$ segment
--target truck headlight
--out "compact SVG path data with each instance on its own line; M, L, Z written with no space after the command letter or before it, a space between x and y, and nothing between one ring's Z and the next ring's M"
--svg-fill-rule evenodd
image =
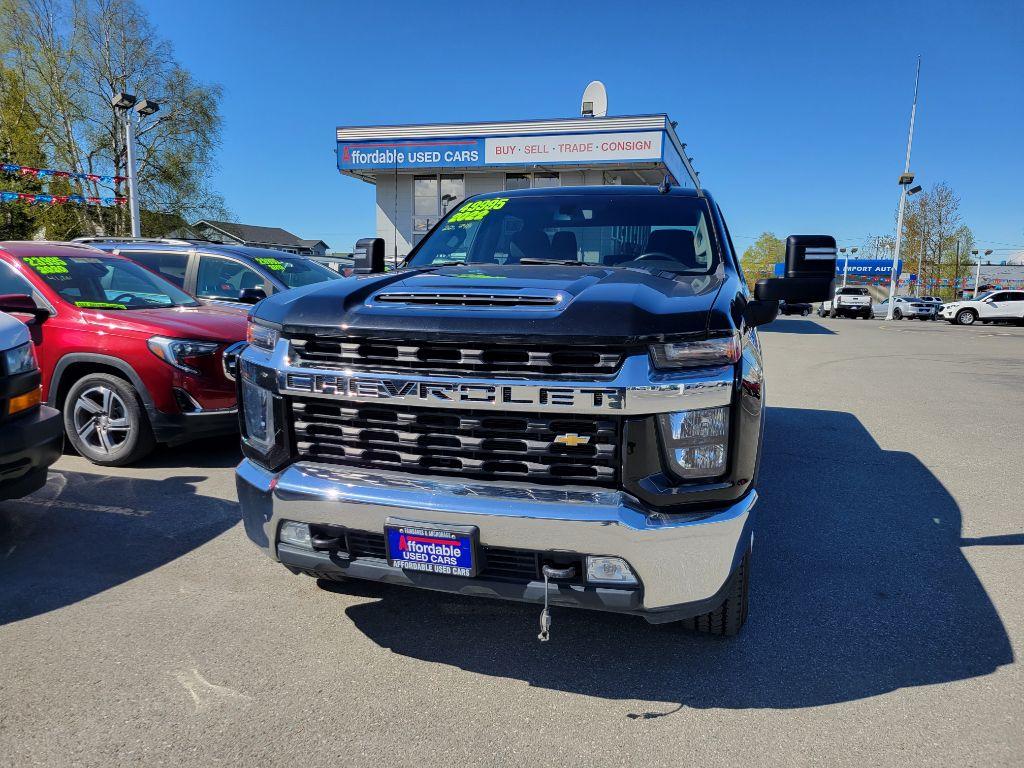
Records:
M3 352L3 366L1 370L12 376L33 371L38 367L34 351L33 343L30 341L23 344Z
M242 407L244 416L245 438L254 447L263 453L267 453L274 445L275 431L273 401L273 396L271 392L255 384L244 377L241 384L242 394Z
M660 369L671 369L736 363L740 357L742 349L739 332L735 330L727 335L700 340L651 345L650 350L655 366Z
M247 329L247 340L249 344L259 349L267 351L272 351L276 345L280 335L278 330L262 324L249 318Z
M728 456L729 426L729 407L717 407L667 413L660 416L663 436L670 456L672 472L686 479L715 477L724 473Z

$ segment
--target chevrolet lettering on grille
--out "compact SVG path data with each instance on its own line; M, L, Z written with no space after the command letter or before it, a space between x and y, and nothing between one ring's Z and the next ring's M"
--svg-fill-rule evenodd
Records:
M445 404L474 408L491 406L513 410L531 408L563 410L576 407L611 412L623 410L623 391L615 388L550 386L441 381L326 374L307 374L287 373L281 390L287 393L305 393L357 400L374 399L425 405L430 404Z

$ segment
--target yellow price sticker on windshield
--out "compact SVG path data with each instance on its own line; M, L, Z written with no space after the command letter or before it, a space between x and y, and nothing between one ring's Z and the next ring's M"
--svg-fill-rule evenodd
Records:
M483 200L473 201L465 204L454 214L448 219L448 223L462 221L478 221L482 219L493 211L501 209L508 202L509 198L492 198Z
M258 263L267 267L273 271L283 271L287 269L287 265L278 259L274 258L269 258L259 257L254 260Z
M25 257L23 261L41 275L56 274L64 274L68 272L67 266L67 262L60 258L56 257Z

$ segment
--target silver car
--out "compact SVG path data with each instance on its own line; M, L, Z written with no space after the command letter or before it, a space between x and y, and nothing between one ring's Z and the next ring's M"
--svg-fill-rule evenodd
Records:
M893 319L898 320L905 318L909 319L932 320L936 318L941 303L932 303L916 297L897 296L893 300ZM881 302L873 305L872 310L873 317L877 319L883 319L888 316L889 300L885 299Z

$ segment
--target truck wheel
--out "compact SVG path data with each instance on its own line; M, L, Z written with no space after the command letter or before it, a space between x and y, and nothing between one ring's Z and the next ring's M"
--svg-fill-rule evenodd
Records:
M811 310L808 308L809 309L804 309L801 314L803 316L807 316L811 314Z
M749 595L749 565L750 551L748 550L738 567L731 576L726 598L722 604L714 610L681 622L685 628L701 633L723 636L734 636L739 633L747 618Z
M977 315L974 310L969 309L965 309L958 312L955 317L955 322L960 325L972 325L977 319Z
M69 440L79 454L94 464L105 466L126 466L140 459L152 451L155 442L150 425L137 393L130 383L114 375L97 373L87 375L73 384L63 404L64 426Z

